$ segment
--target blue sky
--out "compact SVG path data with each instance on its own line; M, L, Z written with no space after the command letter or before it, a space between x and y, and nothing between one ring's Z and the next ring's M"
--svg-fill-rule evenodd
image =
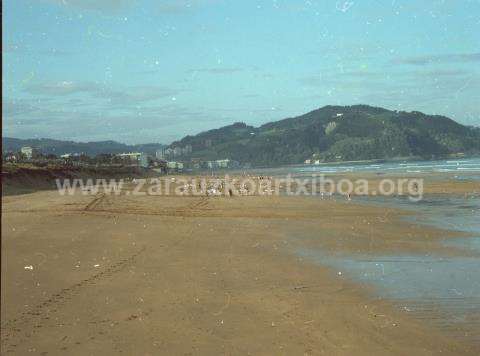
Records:
M480 1L363 0L359 1L241 0L3 0L3 136L24 138L43 137L81 141L112 140L128 143L169 142L183 136L241 121L254 125L302 114L325 105L349 105L361 103L400 110L416 110L449 116L464 124L480 126Z

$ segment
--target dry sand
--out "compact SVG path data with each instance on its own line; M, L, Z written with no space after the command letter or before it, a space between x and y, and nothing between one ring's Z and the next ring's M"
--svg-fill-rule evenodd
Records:
M404 222L399 219L404 213L396 210L302 197L251 197L81 196L59 196L58 192L44 191L26 195L4 197L2 220L2 354L77 355L317 355L479 355L478 347L462 344L448 335L397 310L388 301L375 299L369 290L350 281L333 270L304 261L294 254L295 249L313 247L332 253L342 252L383 253L403 251L461 254L455 250L444 251L438 242L445 238L456 238L441 231Z

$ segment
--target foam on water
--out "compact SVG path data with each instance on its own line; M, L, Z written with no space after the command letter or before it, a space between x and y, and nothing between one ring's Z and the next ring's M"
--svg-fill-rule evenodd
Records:
M403 173L417 173L440 172L453 172L460 171L464 173L469 172L480 172L480 158L471 158L453 161L449 160L427 161L414 161L375 163L353 163L325 164L311 165L300 167L290 167L285 169L293 173L334 173L357 172L379 172L383 171Z
M369 162L333 163L324 163L316 165L303 165L272 168L256 169L252 169L248 170L249 173L254 174L274 176L284 176L288 174L297 175L318 174L353 173L357 172L386 173L427 173L432 172L445 173L458 172L459 178L464 177L468 179L480 180L479 174L473 175L473 173L480 172L480 158L470 158L456 161L447 160L429 161L404 161L376 163Z

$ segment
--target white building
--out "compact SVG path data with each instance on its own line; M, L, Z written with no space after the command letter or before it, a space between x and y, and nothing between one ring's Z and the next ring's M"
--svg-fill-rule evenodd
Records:
M149 158L147 154L142 152L139 158L139 165L144 168L148 168L150 165Z
M232 165L232 161L228 159L223 159L225 160L218 160L216 161L217 165L217 167L222 168L228 168Z
M159 160L164 160L166 158L165 149L166 148L162 148L162 149L156 151L155 157Z
M220 169L235 168L239 167L239 163L236 161L235 161L228 159L222 159L224 160L208 161L207 163L207 167L210 169Z
M150 164L149 157L146 153L140 152L132 152L128 153L122 153L117 155L117 156L134 164L136 164L144 168L148 168Z
M129 153L124 153L118 154L118 158L119 157L126 159L130 159L132 161L138 161L140 158L142 154L143 153L135 152L131 152Z
M171 162L167 162L167 168L171 170L175 170L179 171L183 170L184 166L183 163L180 162L170 161Z
M27 159L31 159L37 154L37 150L29 146L25 146L21 148L21 152Z

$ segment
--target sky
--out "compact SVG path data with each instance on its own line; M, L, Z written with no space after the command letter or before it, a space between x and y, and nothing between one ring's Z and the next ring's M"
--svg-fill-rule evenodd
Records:
M152 142L169 143L184 136L241 121L255 126L271 121L297 116L326 105L344 105L365 104L396 110L417 111L448 116L463 124L480 126L480 0L361 0L355 1L297 0L3 0L3 77L2 120L4 137L45 138L80 141L112 140L132 144Z

